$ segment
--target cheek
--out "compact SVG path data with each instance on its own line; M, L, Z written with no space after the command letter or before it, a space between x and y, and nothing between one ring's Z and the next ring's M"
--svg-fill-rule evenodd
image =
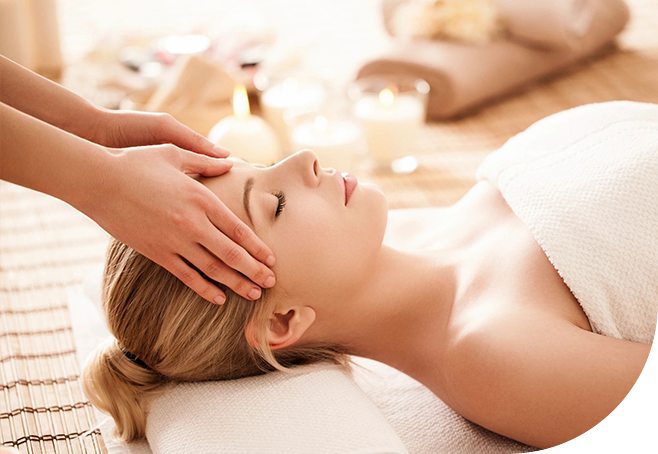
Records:
M386 225L387 213L385 200L381 194L366 205L352 211L319 208L308 209L304 212L288 213L295 216L294 221L285 226L285 239L279 243L282 247L281 254L285 257L286 265L290 265L286 272L290 284L289 289L307 289L313 292L337 292L361 283L372 269L372 265L380 249Z

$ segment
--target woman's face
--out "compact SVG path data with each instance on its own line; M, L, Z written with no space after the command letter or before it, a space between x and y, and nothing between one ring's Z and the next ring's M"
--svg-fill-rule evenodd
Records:
M322 169L315 155L309 151L301 151L269 167L253 165L232 156L233 168L222 176L200 180L212 191L272 249L276 257L276 264L273 268L277 279L276 285L270 291L270 296L284 295L286 300L311 306L346 301L369 276L382 243L387 219L387 204L384 196L375 186L359 182L346 205L344 181L339 171L332 169Z

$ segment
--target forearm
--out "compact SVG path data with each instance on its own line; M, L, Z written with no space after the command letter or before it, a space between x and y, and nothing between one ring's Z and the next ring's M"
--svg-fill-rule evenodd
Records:
M101 110L86 100L60 85L49 80L0 55L0 101L18 110L71 133L87 139L92 140L90 135L93 130L93 124L101 114Z
M69 133L19 111L0 102L0 179L15 183L59 198L86 213L92 202L90 198L93 192L105 182L106 168L112 160L111 154L103 147Z

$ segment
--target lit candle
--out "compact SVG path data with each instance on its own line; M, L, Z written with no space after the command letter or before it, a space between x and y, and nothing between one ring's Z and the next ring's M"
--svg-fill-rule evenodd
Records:
M208 136L211 141L235 155L253 163L270 164L281 158L280 146L276 135L270 126L262 119L250 113L249 102L244 85L239 85L234 88L233 99L233 115L222 119L212 128Z
M295 150L308 148L315 152L322 167L332 167L339 170L350 170L353 165L354 156L360 149L362 145L362 134L360 128L354 123L347 120L333 120L321 115L318 115L311 119L300 123L293 128L291 135L291 146Z
M289 130L285 120L285 115L288 110L297 110L304 109L310 111L319 109L325 102L327 98L327 94L325 89L320 83L308 80L293 78L285 78L282 82L274 84L263 92L260 102L264 118L274 127L282 143L287 147L290 145Z
M390 86L376 93L364 93L354 106L354 113L361 123L367 142L369 153L377 165L388 166L395 160L416 152L421 129L425 118L425 106L422 100L412 94L398 93L396 86Z

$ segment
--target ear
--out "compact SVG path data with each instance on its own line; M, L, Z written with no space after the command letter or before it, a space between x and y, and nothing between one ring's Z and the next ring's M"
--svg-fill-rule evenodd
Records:
M266 331L266 335L269 346L274 350L284 348L297 342L314 322L316 317L315 310L308 306L297 305L287 307L287 312L279 311L272 314L269 320L269 325ZM257 345L257 340L251 324L248 328L247 338L252 345Z
M297 342L307 330L314 322L316 317L316 313L311 307L298 305L289 308L288 312L284 314L276 312L270 319L270 324L267 330L268 343L273 350L284 348Z

